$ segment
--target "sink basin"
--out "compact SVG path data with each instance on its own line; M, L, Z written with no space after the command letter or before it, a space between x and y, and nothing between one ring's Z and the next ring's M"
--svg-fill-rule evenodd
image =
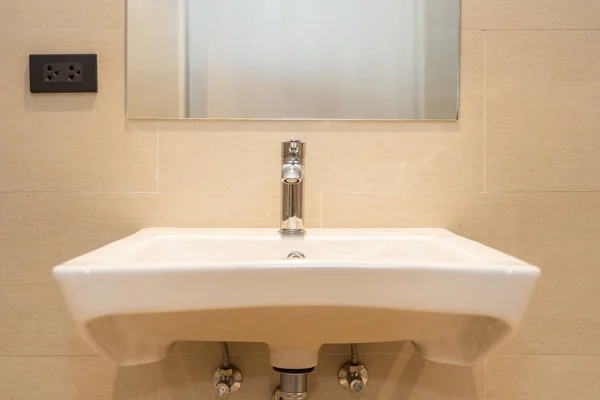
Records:
M325 343L354 343L411 340L425 359L459 365L472 363L510 338L519 324L540 273L537 268L505 254L442 229L342 230L311 229L305 236L281 237L275 229L189 229L163 228L143 230L56 267L53 272L79 330L95 351L110 357L122 366L152 362L165 358L169 346L175 341L266 342L269 347L272 366L284 369L304 369L316 366L320 346ZM305 259L286 257L293 251L303 252Z

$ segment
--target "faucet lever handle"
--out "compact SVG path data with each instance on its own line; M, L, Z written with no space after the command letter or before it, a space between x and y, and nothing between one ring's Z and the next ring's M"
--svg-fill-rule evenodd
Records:
M292 138L289 143L290 143L289 151L293 156L297 156L298 152L298 143L300 142L298 139L294 138Z
M282 143L282 159L286 159L292 157L292 158L303 159L305 154L304 147L304 143L297 139L293 138L288 141Z

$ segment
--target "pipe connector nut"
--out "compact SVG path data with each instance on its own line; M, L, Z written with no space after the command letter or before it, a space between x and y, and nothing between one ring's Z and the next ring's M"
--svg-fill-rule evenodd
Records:
M353 365L350 361L341 367L338 374L339 383L343 388L355 393L361 393L366 385L368 381L368 374L367 370L364 365L360 364Z
M226 368L222 367L217 369L213 375L213 382L215 393L218 397L226 397L233 393L237 391L241 388L242 380L242 375L240 371L232 365Z

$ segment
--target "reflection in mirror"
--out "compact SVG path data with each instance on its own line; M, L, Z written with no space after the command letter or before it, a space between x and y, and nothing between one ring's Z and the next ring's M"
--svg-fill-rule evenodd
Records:
M127 105L129 118L219 118L282 119L456 119L458 106L459 41L460 0L127 0Z

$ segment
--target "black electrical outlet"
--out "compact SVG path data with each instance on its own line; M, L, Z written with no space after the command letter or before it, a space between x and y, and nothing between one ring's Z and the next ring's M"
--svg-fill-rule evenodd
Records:
M35 55L30 55L29 63L30 73L30 93L51 93L98 92L97 61L97 54L37 54Z

